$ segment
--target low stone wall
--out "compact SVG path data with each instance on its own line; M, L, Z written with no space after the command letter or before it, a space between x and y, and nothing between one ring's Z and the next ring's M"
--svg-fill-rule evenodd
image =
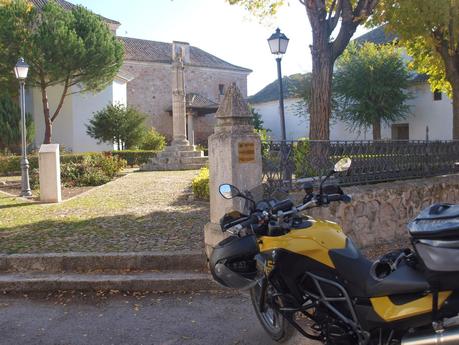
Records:
M445 176L425 179L395 182L344 188L345 193L352 195L353 199L352 203L335 203L327 207L313 209L310 213L313 217L335 221L341 225L346 233L363 248L396 240L407 239L409 235L405 225L423 209L434 203L442 202L459 203L459 175Z

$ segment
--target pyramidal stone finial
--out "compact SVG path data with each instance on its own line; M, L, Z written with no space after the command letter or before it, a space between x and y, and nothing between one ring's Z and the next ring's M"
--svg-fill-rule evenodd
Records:
M225 93L223 100L220 105L218 109L216 114L216 118L244 118L252 116L249 110L248 104L244 99L239 89L234 82L232 83Z

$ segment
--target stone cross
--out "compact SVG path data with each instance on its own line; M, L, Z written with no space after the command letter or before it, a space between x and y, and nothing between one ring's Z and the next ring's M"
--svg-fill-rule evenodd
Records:
M219 193L219 186L225 182L233 185L243 192L261 186L262 176L261 143L259 135L255 133L252 123L252 115L240 91L234 83L227 90L223 100L216 114L217 122L214 134L209 137L210 201L210 221L205 228L205 236L206 252L209 256L214 246L225 237L220 228L219 223L220 218L226 213L233 210L243 211L244 200L240 198L229 200L223 199Z
M172 78L172 104L173 126L173 137L172 146L185 146L189 144L186 133L186 101L183 54L184 56L183 48L181 48L179 52L173 51Z

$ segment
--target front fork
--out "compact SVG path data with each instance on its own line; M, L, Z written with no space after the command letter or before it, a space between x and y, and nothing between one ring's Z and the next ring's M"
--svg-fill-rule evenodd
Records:
M266 277L262 279L261 284L260 294L259 301L259 310L262 312L266 312L266 302L265 304L266 298L267 282L267 277Z

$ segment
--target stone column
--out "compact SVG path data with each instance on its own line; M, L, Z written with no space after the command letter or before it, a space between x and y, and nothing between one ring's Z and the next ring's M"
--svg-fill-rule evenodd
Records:
M195 143L194 123L194 119L195 115L194 111L193 111L189 110L191 111L187 114L187 137L190 144L190 145L194 145Z
M173 124L173 137L172 146L180 146L189 145L186 134L186 99L184 73L184 52L182 48L177 52L173 51L172 78L172 102Z
M205 236L206 254L210 255L213 247L225 237L220 228L219 220L225 213L234 210L243 211L244 200L240 198L225 200L219 194L219 186L223 183L233 184L243 192L261 186L262 176L261 142L258 135L254 133L251 121L252 116L245 101L236 85L232 84L228 89L222 102L216 114L217 122L214 134L209 137L210 197L210 222L205 227Z

